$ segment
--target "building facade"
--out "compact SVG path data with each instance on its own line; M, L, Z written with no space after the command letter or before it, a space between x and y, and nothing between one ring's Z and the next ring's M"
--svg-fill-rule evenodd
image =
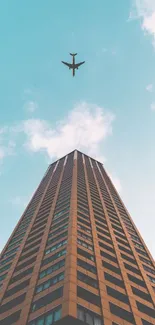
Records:
M132 324L143 325L155 324L155 263L150 253L117 192L105 171L102 164L76 150L61 159L50 165L40 184L3 250L0 256L0 325L49 325L53 324L62 325L66 324L79 325L128 325Z

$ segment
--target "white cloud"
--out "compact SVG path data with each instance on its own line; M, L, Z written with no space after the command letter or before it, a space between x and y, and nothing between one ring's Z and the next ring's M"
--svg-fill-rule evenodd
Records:
M29 101L25 103L24 106L25 110L26 110L31 113L33 113L38 107L38 106L37 102L33 101Z
M19 207L26 207L26 206L28 202L26 198L20 196L16 196L10 199L10 203L14 206Z
M49 122L43 120L35 119L31 119L24 121L22 126L22 130L25 134L27 138L26 145L31 151L37 152L42 150L46 152L51 159L55 158L59 158L69 152L75 149L83 150L86 153L93 156L94 158L97 156L101 156L101 147L104 141L108 136L112 134L112 123L114 119L114 115L110 113L106 112L100 107L94 105L90 105L84 102L76 106L73 110L69 112L67 118L58 122L53 128Z
M155 111L155 103L152 103L151 106L151 110L154 111Z
M155 1L153 0L132 0L132 9L130 13L130 19L135 19L139 18L141 21L141 26L144 31L145 32L149 34L153 37L153 43L155 46Z
M146 90L149 92L153 92L153 84L149 84L148 86L147 84Z

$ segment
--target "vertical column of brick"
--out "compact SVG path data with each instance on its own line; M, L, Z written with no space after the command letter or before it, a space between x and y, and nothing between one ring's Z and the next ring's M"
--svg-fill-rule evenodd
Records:
M63 297L62 310L62 317L68 316L69 315L75 317L76 317L77 310L76 306L77 298L77 293L76 295L77 287L77 151L75 151L74 154L74 160L73 164L74 164L73 168L72 185L71 198L70 215L68 233L68 239L67 252L65 266L65 273Z
M52 205L49 215L44 233L41 244L40 245L40 249L37 255L37 257L34 268L29 287L23 306L21 313L20 318L16 325L26 325L28 320L32 301L33 301L34 294L41 265L42 260L43 260L45 248L49 233L53 215L60 187L64 171L64 158L59 161L59 164L57 168L58 168L60 173L59 179L58 181L54 199Z
M47 181L45 184L44 190L36 208L32 218L26 232L22 242L20 246L20 248L18 252L14 258L8 274L5 280L4 279L4 284L1 290L0 295L0 302L2 303L3 298L13 274L16 267L21 254L28 236L34 223L36 217L43 200L49 185L53 176L54 171L56 166L56 164L55 163L46 175ZM9 238L12 238L16 230L22 221L23 217L33 201L34 198L41 186L43 181L42 181L35 192L30 202L20 220L11 237ZM0 315L0 321L3 316ZM7 242L7 245L5 246L5 250L8 244ZM49 177L49 172L51 175Z
M86 183L88 196L89 205L90 213L90 218L91 222L93 239L94 245L94 251L96 262L97 272L99 287L100 296L101 300L101 309L102 317L104 317L104 324L107 325L111 325L111 322L109 321L111 316L111 311L110 313L109 305L108 301L109 301L107 293L106 288L104 281L103 272L102 261L100 253L100 248L98 243L98 239L95 222L94 219L94 214L92 205L91 196L89 185L88 173L87 168L85 164L85 160L87 160L87 163L89 158L83 155L84 161L84 167Z

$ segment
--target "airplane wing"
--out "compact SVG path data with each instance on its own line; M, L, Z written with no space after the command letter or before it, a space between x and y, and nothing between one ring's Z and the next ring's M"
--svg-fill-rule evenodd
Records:
M75 68L77 68L86 62L85 61L75 64Z
M62 61L61 62L66 65L70 68L72 68L72 64Z

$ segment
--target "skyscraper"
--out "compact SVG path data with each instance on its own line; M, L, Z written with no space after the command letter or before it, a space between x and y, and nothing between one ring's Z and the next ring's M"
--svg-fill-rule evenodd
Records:
M104 169L102 164L76 150L61 159L50 165L39 186L2 252L0 258L0 325L50 325L55 323L59 325L69 324L76 325L127 325L131 324L144 325L155 324L155 263L142 238Z

